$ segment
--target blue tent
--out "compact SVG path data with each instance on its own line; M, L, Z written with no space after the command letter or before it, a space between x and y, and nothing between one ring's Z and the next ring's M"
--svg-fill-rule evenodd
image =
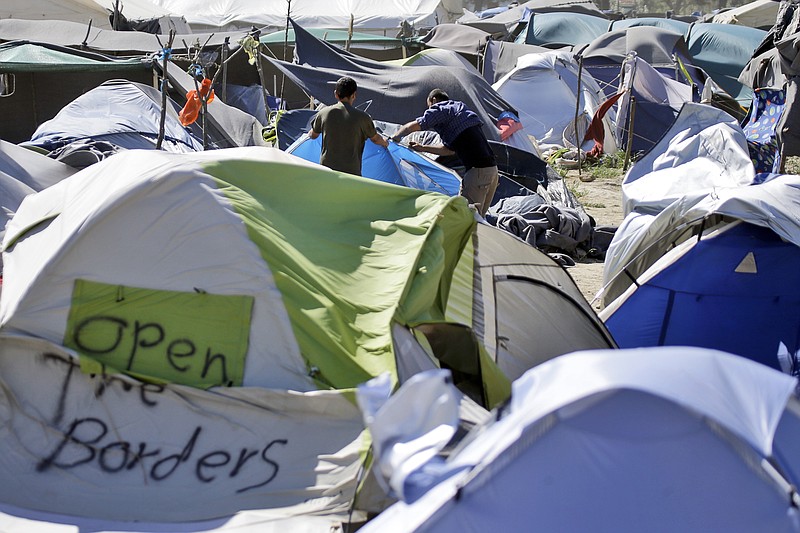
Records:
M713 348L744 356L777 369L782 367L777 356L781 342L791 355L800 351L800 247L782 239L770 228L739 222L705 232L702 238L694 238L672 250L637 280L638 287L632 287L621 299L623 303L604 321L621 348L670 345L674 346L685 345Z
M660 28L684 35L686 34L690 25L688 22L675 19L670 19L659 17L639 17L634 18L611 21L609 25L609 31L621 30L626 28L643 26Z
M686 39L694 64L702 69L723 89L743 106L748 107L752 100L752 90L738 81L738 77L751 58L754 52L767 34L764 30L733 24L705 23L694 23L689 28Z
M451 196L459 195L461 180L457 173L402 145L390 142L387 150L367 140L365 146L362 161L362 177L423 190L439 192ZM304 135L285 151L308 161L319 163L322 146L322 136L312 139Z
M600 17L581 13L561 12L551 13L532 13L526 28L519 36L517 42L532 45L547 46L553 48L567 46L578 46L587 44L606 32L608 27L608 20Z

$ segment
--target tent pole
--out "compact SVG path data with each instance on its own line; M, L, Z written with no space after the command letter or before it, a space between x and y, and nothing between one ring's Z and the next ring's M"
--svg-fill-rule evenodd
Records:
M119 4L119 0L115 0L113 12L112 17L112 29L116 31L119 30L119 21L120 15Z
M165 126L167 102L168 79L167 72L169 58L175 35L175 29L170 29L166 49L162 44L157 34L156 37L162 49L162 68L161 91L161 105L158 137L157 138L156 149L161 150L165 133Z
M345 46L345 50L349 52L350 50L351 42L353 35L354 20L354 16L351 12L350 17L350 19L348 29L348 33L347 40Z
M227 103L227 59L229 48L229 37L225 37L221 52L222 86L222 101Z
M576 140L578 164L578 175L580 176L582 171L581 156L581 145L582 141L580 138L578 130L578 123L582 90L581 86L582 80L583 59L581 54L577 55L578 63L577 90L577 94L574 121L574 129Z
M633 136L633 129L635 109L635 96L631 94L629 109L628 132L628 137L625 156L623 168L623 171L627 171L630 160L631 152L631 148Z
M285 28L284 42L283 57L283 61L286 61L286 57L288 46L288 33L290 21L291 13L291 0L287 0L287 10ZM279 97L282 101L283 99L286 75L282 72L281 87ZM295 47L296 45L296 35L295 37Z

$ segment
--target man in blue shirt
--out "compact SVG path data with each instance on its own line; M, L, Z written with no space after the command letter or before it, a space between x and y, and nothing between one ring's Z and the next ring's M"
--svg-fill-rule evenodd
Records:
M482 130L482 122L476 113L466 107L463 102L452 100L442 89L433 89L427 99L428 108L422 116L403 125L392 139L396 142L409 133L422 130L434 130L440 135L443 145L426 145L410 142L409 147L416 151L442 155L457 155L466 168L466 172L462 179L461 193L484 216L490 205L498 184L498 170L494 154Z

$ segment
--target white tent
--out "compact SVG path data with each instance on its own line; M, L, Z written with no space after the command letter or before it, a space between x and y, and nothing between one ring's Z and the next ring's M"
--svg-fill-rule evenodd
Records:
M588 71L582 70L580 78L581 90L578 90L579 65L570 53L559 51L522 55L517 61L517 66L491 86L518 110L520 119L526 134L535 138L541 150L577 145L575 131L576 107L578 112L578 130L582 137L599 106L605 98L603 91ZM603 119L603 125L606 130L604 148L610 154L616 151L613 132L612 112ZM590 149L594 143L590 142L583 148Z
M114 8L115 0L5 0L0 7L0 19L5 18L36 20L62 20L88 24L91 19L93 28L113 29L109 18ZM160 29L159 33L168 34L170 29L175 29L178 34L192 33L189 26L184 18L174 12L157 6L149 0L120 0L119 9L123 16L129 20L158 20Z
M463 443L444 460L430 459L452 431L453 391L435 374L427 384L421 375L407 385L421 390L398 391L403 404L376 401L377 393L360 402L380 454L378 460L390 476L389 485L405 498L371 521L361 531L420 531L451 532L474 531L608 531L800 531L796 472L798 437L798 402L791 396L797 380L751 361L714 350L674 347L630 350L576 352L535 367L514 383L511 403L484 424L472 430ZM426 410L417 410L416 397L424 401Z
M439 22L449 22L462 14L461 0L414 0L410 1L396 0L371 1L365 0L350 0L335 2L324 0L302 0L271 2L266 3L259 0L229 0L199 3L195 0L151 0L156 4L169 11L183 15L195 30L217 30L247 28L253 26L264 28L268 31L285 27L287 16L306 28L348 29L351 23L360 32L381 34L387 36L393 36L399 31L401 23L406 22L418 26L434 26Z
M4 531L227 531L327 531L346 520L358 479L363 424L358 410L343 391L292 392L257 388L226 388L207 391L179 385L142 382L122 375L84 374L78 354L45 340L4 335L0 339L0 406L0 440L6 459L0 465L0 529Z
M5 228L9 220L19 206L25 196L41 190L58 182L75 173L76 169L28 149L0 140L0 239L5 233ZM3 263L0 259L0 270Z
M755 174L748 150L745 135L736 120L725 112L709 105L687 102L682 107L676 120L655 146L637 162L626 174L622 183L623 209L626 215L634 210L644 213L656 213L686 194L712 190L719 187L751 185Z

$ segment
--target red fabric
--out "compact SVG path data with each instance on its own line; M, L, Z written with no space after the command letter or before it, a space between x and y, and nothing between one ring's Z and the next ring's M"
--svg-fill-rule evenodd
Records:
M602 103L595 113L584 137L583 142L590 140L594 140L596 145L587 153L587 157L592 158L600 157L604 153L603 146L605 132L602 121L604 117L610 109L624 93L621 92L614 95Z
M200 97L197 90L190 90L186 95L187 101L184 107L179 113L179 118L183 126L188 126L196 121L202 108L202 98L209 102L213 101L214 97L214 92L211 86L212 80L206 78L201 81L199 93Z
M514 133L518 131L523 129L521 123L510 118L504 118L497 121L497 126L500 131L500 136L502 141L504 141Z

